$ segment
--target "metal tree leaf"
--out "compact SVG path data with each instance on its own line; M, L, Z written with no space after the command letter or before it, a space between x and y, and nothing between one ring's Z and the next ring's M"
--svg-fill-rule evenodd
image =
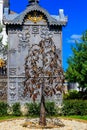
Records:
M47 74L49 77L52 76L52 72L48 71L47 70Z
M50 91L50 96L53 96L53 93L54 92Z
M32 93L30 93L30 99L32 97Z
M39 44L40 47L43 47L44 45L44 41L41 41Z
M62 94L62 86L56 86L56 90L61 92Z
M55 49L53 45L51 48L51 49L54 53L55 51Z
M34 65L33 70L36 71L37 69L36 65L35 67Z
M37 85L36 88L40 88L40 85Z
M44 60L45 63L49 61L48 60L46 57Z
M52 89L54 94L56 94L56 90L54 88Z
M41 48L40 51L41 55L44 51L44 48Z
M49 91L44 90L45 95L48 96L49 96Z
M52 84L53 84L53 79L51 79L53 78L49 79L49 83Z
M50 68L53 68L54 64L52 61L50 64Z
M28 90L29 89L25 88L23 94L25 96L27 94Z
M32 84L35 84L37 82L35 81L37 80L33 79L31 80Z

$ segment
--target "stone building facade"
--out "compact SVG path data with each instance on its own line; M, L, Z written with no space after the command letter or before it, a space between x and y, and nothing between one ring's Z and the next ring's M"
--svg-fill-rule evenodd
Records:
M48 42L47 38L48 39L52 39L56 47L56 52L60 58L61 60L62 42L62 26L65 26L67 22L67 18L68 17L64 16L63 10L60 9L59 11L59 15L55 17L56 16L51 16L46 10L39 6L39 1L34 0L30 0L30 4L27 7L23 12L13 19L11 20L7 18L4 18L4 23L6 26L8 37L9 48L8 51L8 101L11 105L11 103L19 102L23 103L32 101L29 96L28 94L24 97L23 93L24 89L25 73L25 60L26 58L29 54L31 46L32 46L39 43L42 40L46 39L46 42ZM53 96L51 100L61 103L62 96L59 92L56 96ZM37 100L40 100L40 97L38 97Z

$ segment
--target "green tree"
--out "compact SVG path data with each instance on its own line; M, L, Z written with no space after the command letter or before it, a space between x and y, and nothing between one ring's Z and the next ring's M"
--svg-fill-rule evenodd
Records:
M69 65L67 70L66 71L66 78L68 81L69 82L78 82L79 84L79 89L80 87L81 91L85 91L83 90L87 89L87 31L85 31L82 36L81 39L80 43L79 44L76 40L76 45L77 46L73 47L72 48L73 55L68 58L68 65Z

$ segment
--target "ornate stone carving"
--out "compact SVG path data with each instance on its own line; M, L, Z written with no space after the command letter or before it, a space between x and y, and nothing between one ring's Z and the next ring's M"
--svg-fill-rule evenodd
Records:
M9 50L9 53L14 55L16 53L16 49L13 49L13 48Z
M9 75L12 76L16 75L16 68L9 68Z
M9 94L10 94L10 101L15 101L16 99L16 92L11 91Z
M28 31L23 31L18 34L19 40L19 41L24 42L29 42L30 35Z
M6 100L7 98L7 86L2 87L4 88L0 88L0 100Z
M16 34L17 32L17 30L9 30L9 34Z
M60 49L56 49L56 53L58 54L60 61L61 59L61 50Z
M48 26L42 26L41 31L41 35L40 35L42 39L48 39L53 37L53 35L49 30L47 27Z
M23 30L28 31L30 27L28 26L23 26Z
M10 83L15 82L16 82L16 78L14 78L10 77L9 80Z
M39 26L32 26L32 34L39 34Z
M54 30L54 34L61 34L61 31L59 30L55 31Z
M9 89L13 91L16 89L15 85L14 84L16 83L12 83L12 85L10 82L10 86Z
M30 20L31 21L35 23L39 22L43 20L43 21L47 21L43 18L45 17L41 14L37 14L39 13L35 11L35 12L32 13L34 14L28 14L28 15L25 20L26 21Z
M26 47L29 46L29 39L30 37L29 30L26 30L27 28L28 27L24 28L24 30L22 32L18 33L19 41L18 48L18 52L22 51L21 50L21 48L25 50Z
M12 101L16 100L16 82L10 82L9 85L9 93L10 101Z
M24 82L18 82L18 99L23 101L24 100L29 100L29 93L26 94L26 96L24 96Z

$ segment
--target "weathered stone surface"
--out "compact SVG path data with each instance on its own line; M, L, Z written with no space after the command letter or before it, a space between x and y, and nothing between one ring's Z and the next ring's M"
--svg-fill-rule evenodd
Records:
M0 76L0 101L7 101L7 77L5 76Z

